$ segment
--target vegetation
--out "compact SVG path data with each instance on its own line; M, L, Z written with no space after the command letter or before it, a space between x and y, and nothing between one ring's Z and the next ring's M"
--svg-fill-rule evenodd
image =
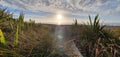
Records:
M30 19L30 21L28 22L24 22L24 15L22 12L18 18L13 18L13 16L11 15L14 15L9 13L9 11L8 13L6 9L2 10L4 9L0 9L0 35L1 36L0 39L1 46L0 47L0 57L49 57L64 56L58 53L54 53L56 52L54 47L53 46L54 38L51 33L51 27L47 25L43 25L36 23L34 23L36 22ZM6 48L2 47L5 46L6 46ZM3 34L5 34L5 38L4 36Z
M13 14L9 13L6 9L0 9L0 57L69 57L68 55L63 52L58 52L55 46L56 40L54 34L53 36L53 31L55 28L51 26L53 25L48 25L37 23L34 21L30 19L30 21L29 22L25 22L24 19L24 15L25 14L21 13L18 18L13 18ZM107 28L106 27L105 25L100 25L99 18L99 16L97 15L94 20L92 23L92 21L90 16L89 15L89 20L88 24L79 25L77 21L78 20L75 20L75 24L71 25L71 27L67 28L65 32L69 32L69 34L66 33L65 37L66 37L70 36L75 42L77 46L82 53L84 57L119 57L120 55L120 45L119 32L114 31L114 32Z
M105 29L105 25L101 26L103 25L100 25L98 15L97 15L94 20L94 22L91 21L91 17L89 15L89 20L90 20L88 24L83 25L83 29L84 28L82 32L81 31L82 34L79 41L77 42L78 44L77 46L80 46L81 50L82 50L85 57L119 57L120 56L120 52L119 47L120 49L120 43L119 45L120 39L119 41L118 37L114 36L113 32L107 29ZM83 43L81 44L78 43Z
M0 47L5 47L5 38L2 31L1 30L0 28Z
M14 43L14 47L17 47L18 45L18 37L19 31L18 30L19 26L17 26L15 36Z
M19 31L22 31L24 28L24 15L25 14L21 13L18 20L18 24L17 22L19 29Z

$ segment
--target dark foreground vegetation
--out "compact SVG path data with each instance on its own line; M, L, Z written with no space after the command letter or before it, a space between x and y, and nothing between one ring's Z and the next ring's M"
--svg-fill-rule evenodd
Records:
M34 22L36 21L30 20L28 22L24 22L24 15L25 14L21 13L18 18L13 18L13 14L9 13L6 9L0 9L0 57L70 57L72 56L68 56L66 53L62 52L58 52L54 44L57 40L53 34L54 29L55 28L53 27L57 25L48 25L37 23ZM85 57L120 57L120 28L113 30L115 28L110 29L103 25L100 25L99 20L98 14L92 23L90 15L89 18L90 21L86 24L78 25L77 20L74 21L76 22L72 25L67 26L65 27L69 27L66 32L68 32L70 37L69 39L74 39L74 41L79 50L82 54Z

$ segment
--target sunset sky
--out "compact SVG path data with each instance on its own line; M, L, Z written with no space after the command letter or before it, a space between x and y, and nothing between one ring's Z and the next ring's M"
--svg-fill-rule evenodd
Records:
M7 10L14 13L14 17L16 17L21 13L19 12L23 12L25 15L25 21L29 21L27 20L32 19L36 21L36 22L45 23L50 23L55 24L60 20L55 20L59 17L56 16L60 15L60 19L62 16L61 23L64 24L69 24L73 23L74 18L75 19L78 19L78 22L81 23L86 22L88 19L88 15L91 15L93 17L97 14L101 15L100 16L100 20L105 23L110 24L114 24L118 25L120 22L120 0L1 0L0 3L0 8L7 8Z

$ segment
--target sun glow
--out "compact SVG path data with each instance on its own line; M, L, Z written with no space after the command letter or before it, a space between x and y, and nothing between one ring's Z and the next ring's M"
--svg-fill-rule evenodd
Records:
M59 14L55 17L57 17L57 24L60 25L61 25L63 17L61 14Z
M58 14L57 17L57 19L62 19L63 18L61 14Z

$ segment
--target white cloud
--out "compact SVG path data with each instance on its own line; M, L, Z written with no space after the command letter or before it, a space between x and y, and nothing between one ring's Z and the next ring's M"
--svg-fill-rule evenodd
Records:
M59 10L63 10L75 12L75 13L79 11L80 13L82 11L87 12L92 11L90 12L95 11L97 11L97 6L101 6L110 0L11 0L13 1L9 0L2 0L2 3L0 4L5 5L10 7L14 7L27 10L36 11L38 10L47 11L53 12Z
M116 9L117 12L120 12L120 5L118 5Z
M60 14L68 15L73 16L71 15L75 16L79 16L77 17L82 16L84 17L90 15L95 15L99 13L99 14L103 14L105 15L113 13L117 11L117 12L120 11L120 6L118 6L114 8L113 8L109 5L112 5L113 1L115 5L118 5L120 2L120 0L113 0L115 1L111 0L2 0L0 3L0 5L9 7L17 9L26 10L28 10L32 12L38 13L39 11L52 13L55 14L62 13ZM33 18L42 18L42 17L38 15ZM26 15L31 17L33 16L30 15ZM46 19L44 18L43 18L44 20ZM112 10L115 9L114 11ZM82 17L81 19L83 19Z

